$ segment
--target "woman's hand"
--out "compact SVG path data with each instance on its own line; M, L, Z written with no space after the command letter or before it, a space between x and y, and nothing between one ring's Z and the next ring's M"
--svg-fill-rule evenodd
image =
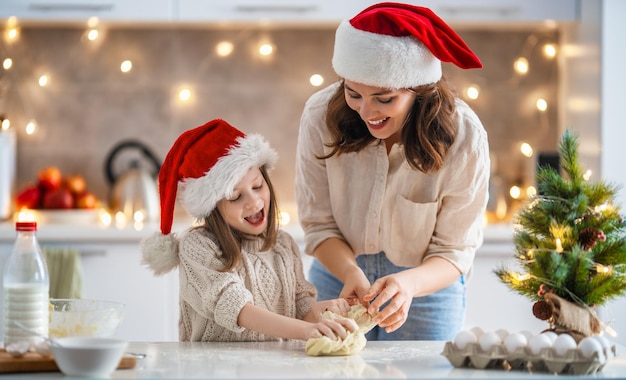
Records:
M364 303L364 297L370 287L369 281L361 269L357 266L353 266L344 274L344 285L339 297L346 298L351 305L362 303L364 307L368 307L368 303Z
M347 299L341 298L336 299L328 300L316 302L313 304L311 310L304 319L312 322L316 322L321 321L321 317L322 313L326 311L330 311L336 314L346 317L351 307Z
M358 326L353 319L345 318L334 318L332 319L324 319L319 322L310 324L310 326L305 333L305 340L325 336L333 340L341 339L341 340L345 339L348 333L357 330Z
M403 271L383 277L374 282L367 292L363 297L363 300L369 302L368 312L376 316L374 320L379 326L384 328L389 333L395 331L403 325L407 318L413 297L412 284L406 271ZM388 301L390 301L386 307L379 311L380 307Z

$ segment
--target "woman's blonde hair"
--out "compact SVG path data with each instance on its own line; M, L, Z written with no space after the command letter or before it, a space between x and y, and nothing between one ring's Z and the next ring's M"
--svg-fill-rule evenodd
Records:
M456 96L443 77L436 83L407 89L417 95L402 129L401 141L402 141L406 158L411 167L424 173L437 172L442 166L448 151L456 139L457 133L457 124L454 118ZM326 145L332 149L327 155L317 158L324 159L344 153L357 152L363 149L377 139L371 134L357 112L351 109L346 102L343 81L329 102L326 117L326 124L331 137L331 142Z
M215 235L219 246L222 251L221 259L224 265L221 271L229 271L237 268L242 260L242 242L245 240L253 240L259 238L241 232L232 228L225 220L216 206L211 213L204 220L204 224L196 228L203 228ZM267 226L266 230L259 237L264 240L260 251L266 251L273 247L276 243L279 224L279 217L276 197L275 192L266 168L263 166L259 168L266 183L269 189L270 199L270 203L269 210L266 210Z

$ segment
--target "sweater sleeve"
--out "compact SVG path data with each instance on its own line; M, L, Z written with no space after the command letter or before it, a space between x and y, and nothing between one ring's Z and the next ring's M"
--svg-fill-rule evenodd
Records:
M316 300L317 295L317 291L313 284L307 281L304 274L301 254L297 244L291 235L285 232L281 232L281 241L283 241L288 251L293 254L293 259L296 284L295 285L295 293L296 315L296 319L303 319L306 314L310 312L313 304Z
M238 317L241 310L247 303L253 303L252 294L247 290L243 281L236 271L221 272L222 263L219 259L221 252L216 243L204 232L200 230L192 230L181 239L180 248L180 262L179 269L181 278L180 285L180 296L200 315L233 332L241 332L245 329L237 324Z

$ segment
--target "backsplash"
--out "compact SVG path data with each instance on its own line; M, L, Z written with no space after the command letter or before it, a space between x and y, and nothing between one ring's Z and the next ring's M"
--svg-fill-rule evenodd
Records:
M11 69L0 69L0 113L9 118L18 135L16 189L33 181L38 170L47 165L57 165L63 173L84 175L90 189L106 203L111 187L105 176L105 162L112 149L124 139L140 140L162 160L176 137L182 132L214 118L222 118L247 133L262 133L279 153L280 160L272 176L282 208L294 213L294 163L299 120L304 103L311 94L337 79L331 67L334 29L210 29L173 27L153 28L116 28L103 31L97 41L85 39L85 30L77 27L23 27L17 41L0 40L0 61L13 60ZM484 69L464 71L444 63L444 72L462 96L478 114L488 132L492 154L506 191L513 184L532 185L536 154L542 151L555 152L558 139L558 58L546 59L541 53L541 44L548 41L558 44L558 31L498 30L460 30L461 35L482 60ZM235 45L231 56L219 57L215 52L215 45L222 40L230 40ZM515 73L513 63L521 55L528 59L530 70L524 77ZM264 57L257 54L256 44L268 38L274 47L273 55ZM468 99L463 92L470 83L478 86L481 94L476 100ZM529 159L520 154L519 145L524 141L533 147L535 155ZM177 99L181 86L189 88L192 97L186 103ZM308 82L312 74L320 74L325 80L320 88ZM130 157L119 157L115 171L122 172L129 163ZM545 112L537 111L536 98L544 98L549 106ZM126 73L119 70L123 60L132 60L132 70ZM24 128L32 119L36 124L36 132L29 136ZM38 84L40 76L46 74L49 82L43 87Z

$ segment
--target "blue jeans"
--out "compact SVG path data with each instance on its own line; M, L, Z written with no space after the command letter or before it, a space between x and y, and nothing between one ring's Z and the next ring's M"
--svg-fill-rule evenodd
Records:
M465 278L462 274L455 283L446 288L427 296L413 298L406 322L397 330L388 334L384 329L376 326L365 336L369 340L440 340L444 341L453 340L455 336L462 328L464 324L466 307L465 302L466 287ZM338 298L344 284L327 271L318 260L314 260L309 273L309 279L318 289L318 300L325 300ZM359 255L357 259L357 263L371 283L383 276L410 268L396 266L387 259L385 254L382 252L377 254Z

